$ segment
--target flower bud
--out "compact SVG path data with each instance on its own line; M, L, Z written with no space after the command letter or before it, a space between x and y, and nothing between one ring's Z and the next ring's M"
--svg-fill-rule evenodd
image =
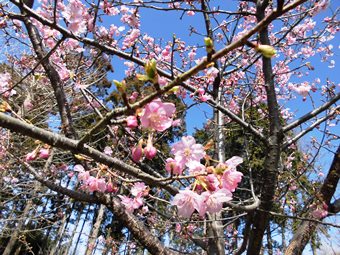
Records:
M126 119L127 127L132 128L134 128L138 126L138 124L136 116L132 115L130 117L129 115Z
M141 139L138 143L138 145L132 149L132 158L134 162L139 162L141 160L143 153L143 147L142 149L143 140Z
M144 149L145 157L150 160L151 160L155 157L157 153L157 149L153 146L152 142L152 138L150 135L147 142L147 146Z
M116 80L113 81L116 86L117 90L121 93L123 93L121 94L125 93L126 89L126 86L125 81L120 82Z

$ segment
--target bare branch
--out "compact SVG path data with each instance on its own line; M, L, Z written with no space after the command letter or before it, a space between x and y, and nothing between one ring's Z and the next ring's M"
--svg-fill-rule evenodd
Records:
M285 133L304 123L317 115L322 112L328 109L331 105L336 103L340 98L340 93L339 93L333 97L333 98L321 106L304 115L298 119L289 124L284 127L283 128L283 132L285 132Z
M340 107L340 106L338 106L334 108L336 109L331 110L331 112L330 113L314 122L314 123L304 130L298 134L293 138L290 139L282 145L283 150L287 149L289 146L297 141L302 137L311 131L325 121L329 119L333 116L339 111Z

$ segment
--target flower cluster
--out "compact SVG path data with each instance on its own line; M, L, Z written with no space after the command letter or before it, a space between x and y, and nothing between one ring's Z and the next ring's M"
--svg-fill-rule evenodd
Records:
M91 176L89 171L83 171L78 174L78 180L81 181L82 181L83 185L81 188L90 192L98 191L101 192L105 192L107 188L106 182L104 178L97 178L93 176Z
M85 32L87 27L86 26L87 22L86 17L86 7L78 0L70 0L68 5L66 7L64 12L62 13L65 19L67 20L68 24L68 29L76 35L78 35Z
M138 182L134 184L130 191L132 196L132 197L120 195L117 196L120 197L122 203L125 207L127 211L131 213L136 209L137 209L144 205L144 201L143 197L147 196L149 191L149 190L145 184L141 182ZM145 212L146 209L147 208L143 208Z
M134 162L138 162L142 159L143 155L148 159L151 160L155 157L157 153L157 149L153 146L152 137L149 133L149 139L148 137L147 143L145 148L143 148L143 139L140 140L137 145L133 148L132 149L132 158Z
M207 167L200 163L200 161L205 155L204 147L200 144L196 144L195 138L188 136L187 137L183 137L181 141L173 145L172 152L175 157L167 159L165 169L172 174L182 174L185 168L187 168L190 174L195 175L195 181L191 189L182 190L173 198L172 205L177 205L178 215L186 218L190 217L195 210L203 217L206 212L215 213L221 211L224 203L230 201L232 198L232 192L234 192L242 178L243 174L235 169L236 167L243 162L242 158L235 156L226 161L215 166L209 166Z
M44 147L42 147L39 145L36 149L26 155L25 161L27 162L32 161L38 158L43 159L47 159L49 157L50 151L50 150L48 145L44 145Z
M17 93L16 92L16 91L10 88L11 80L12 80L11 75L7 72L5 73L1 73L0 76L0 94L7 98Z

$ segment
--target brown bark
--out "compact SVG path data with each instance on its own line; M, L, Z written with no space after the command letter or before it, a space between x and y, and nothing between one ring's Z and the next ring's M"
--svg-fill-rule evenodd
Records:
M13 232L11 235L10 239L7 244L6 247L5 252L4 250L3 255L7 255L14 254L14 248L16 243L17 243L20 232L21 231L23 230L24 226L25 219L29 218L28 217L29 212L32 206L32 201L30 198L27 203L21 216L18 223L13 230Z
M322 206L324 202L328 207L332 207L331 206L330 202L336 190L337 185L339 181L340 173L340 146L339 146L335 155L328 173L326 178L318 194L321 195L317 196L318 200L316 203L317 205ZM300 255L309 241L311 237L315 231L319 223L312 221L303 221L300 225L294 235L290 242L290 243L285 252L285 255ZM308 213L308 217L312 217L312 208Z
M72 124L72 118L70 112L69 105L67 101L63 86L63 84L57 71L53 66L48 57L48 55L45 51L43 47L41 39L38 31L28 18L24 18L24 23L26 27L28 34L34 50L37 56L38 61L41 63L49 79L52 87L54 91L55 98L57 102L59 113L61 118L62 128L64 133L67 137L78 138ZM61 40L59 43L63 42Z
M105 205L100 205L100 207L98 211L98 215L97 215L95 223L92 229L88 240L87 247L85 255L91 255L95 246L95 244L100 228L101 223L102 223L105 211Z
M269 118L268 117L269 125L269 135L267 147L266 149L267 153L265 160L263 171L263 183L261 189L261 201L260 210L255 213L253 221L253 225L250 236L249 242L249 246L247 251L247 255L260 254L264 233L269 223L270 216L268 211L271 210L277 182L282 140L283 135L279 117L280 117L279 107L277 102L271 59L263 56L262 59L262 67L265 83L265 88L267 96L267 103ZM262 1L257 1L257 9L256 14L259 23L265 18L265 10L269 3L267 0ZM266 26L260 33L260 43L264 45L270 45L269 34Z

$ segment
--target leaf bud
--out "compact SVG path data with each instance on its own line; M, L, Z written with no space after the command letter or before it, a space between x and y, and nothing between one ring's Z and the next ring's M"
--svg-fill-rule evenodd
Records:
M145 64L145 72L147 76L149 81L154 82L154 83L158 81L157 70L156 66L157 64L156 60L154 59L153 59L149 61Z
M205 36L204 41L206 48L207 53L212 53L213 49L213 42L211 38L207 37L206 38Z
M123 93L121 94L125 93L126 87L125 81L120 82L116 80L113 81L116 86L117 90L121 93Z
M273 46L269 45L257 45L255 48L255 50L263 55L264 57L269 58L273 57L276 53L276 51Z

